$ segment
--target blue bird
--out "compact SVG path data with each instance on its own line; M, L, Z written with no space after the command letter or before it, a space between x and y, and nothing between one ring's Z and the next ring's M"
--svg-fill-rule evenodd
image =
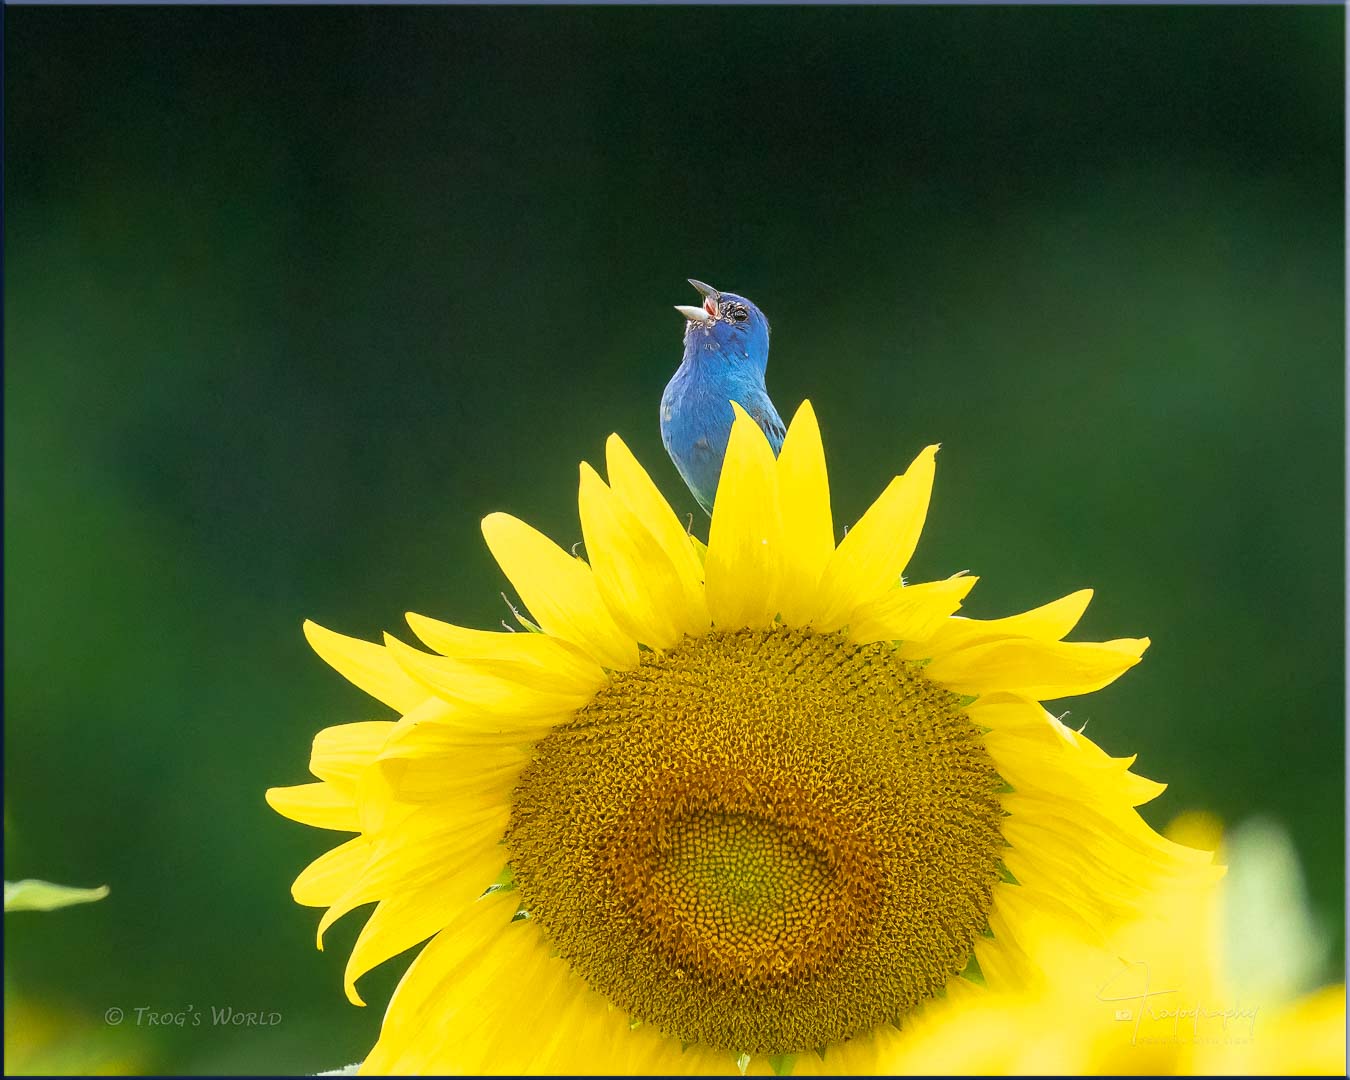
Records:
M785 426L768 395L764 381L769 349L770 325L761 311L750 301L738 295L720 292L703 282L688 280L705 297L701 307L677 305L676 309L687 318L682 363L664 390L660 408L660 424L663 443L679 472L702 508L711 515L734 415L730 402L735 401L761 426L776 456L785 437Z

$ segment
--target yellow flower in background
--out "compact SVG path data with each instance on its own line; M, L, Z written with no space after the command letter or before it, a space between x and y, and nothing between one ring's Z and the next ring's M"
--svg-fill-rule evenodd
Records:
M55 1001L37 1001L22 994L6 981L4 996L4 1075L9 1076L145 1076L153 1070L156 1048L155 1036L138 1031L134 1023L119 1027L106 1019L106 1014L95 1017L76 1005ZM154 1034L167 1034L162 1029Z
M1297 865L1286 835L1267 823L1251 822L1237 829L1218 851L1230 870L1218 889L1162 891L1150 914L1117 927L1105 949L1092 949L1049 933L1041 943L1051 978L1015 993L967 994L958 1009L941 1002L918 1016L885 1065L896 1074L1286 1075L1293 1074L1346 1074L1345 985L1318 986L1327 941L1307 915ZM1209 815L1185 814L1168 828L1167 836L1206 848L1219 846L1220 827Z
M341 725L316 736L310 769L321 782L267 792L275 810L310 825L357 834L307 867L292 889L299 903L327 908L318 933L358 906L376 903L346 967L347 994L371 967L430 937L394 995L364 1072L595 1073L885 1071L926 1002L951 1012L982 991L1042 986L1060 939L1098 948L1123 924L1149 916L1158 897L1205 889L1217 874L1208 855L1156 835L1133 809L1163 790L1050 716L1038 702L1096 691L1139 661L1147 639L1065 643L1091 596L1087 590L1012 618L983 621L954 617L974 577L900 585L927 513L937 447L926 448L836 545L823 451L813 410L803 404L776 459L756 424L737 410L706 549L694 540L617 435L607 445L608 484L583 464L578 502L588 565L515 518L495 513L482 522L487 545L532 615L531 633L482 632L408 615L428 654L388 636L378 646L306 624L315 651L402 719Z

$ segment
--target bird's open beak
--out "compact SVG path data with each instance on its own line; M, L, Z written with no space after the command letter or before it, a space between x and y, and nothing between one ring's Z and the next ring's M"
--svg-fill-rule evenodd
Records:
M706 298L702 307L698 307L683 305L676 305L676 310L680 312L691 322L706 324L712 321L716 317L717 304L720 299L720 293L712 287L695 279L688 279L690 284L695 288Z
M675 309L681 313L686 319L692 322L706 324L712 322L712 316L705 308L686 305L675 305Z

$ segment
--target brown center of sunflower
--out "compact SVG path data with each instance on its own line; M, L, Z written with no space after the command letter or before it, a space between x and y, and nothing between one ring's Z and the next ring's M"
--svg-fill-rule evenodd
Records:
M645 659L636 670L616 675L592 702L541 741L515 792L507 842L522 903L572 968L619 1008L676 1038L738 1053L782 1054L823 1047L900 1018L966 966L974 938L985 929L1001 852L999 776L956 696L932 683L884 643L857 647L841 636L780 628L711 633Z

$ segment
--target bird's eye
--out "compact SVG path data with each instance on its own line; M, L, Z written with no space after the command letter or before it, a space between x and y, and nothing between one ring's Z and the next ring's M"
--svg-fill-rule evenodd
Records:
M745 322L748 318L748 311L744 306L738 305L732 309L732 317L737 322Z

